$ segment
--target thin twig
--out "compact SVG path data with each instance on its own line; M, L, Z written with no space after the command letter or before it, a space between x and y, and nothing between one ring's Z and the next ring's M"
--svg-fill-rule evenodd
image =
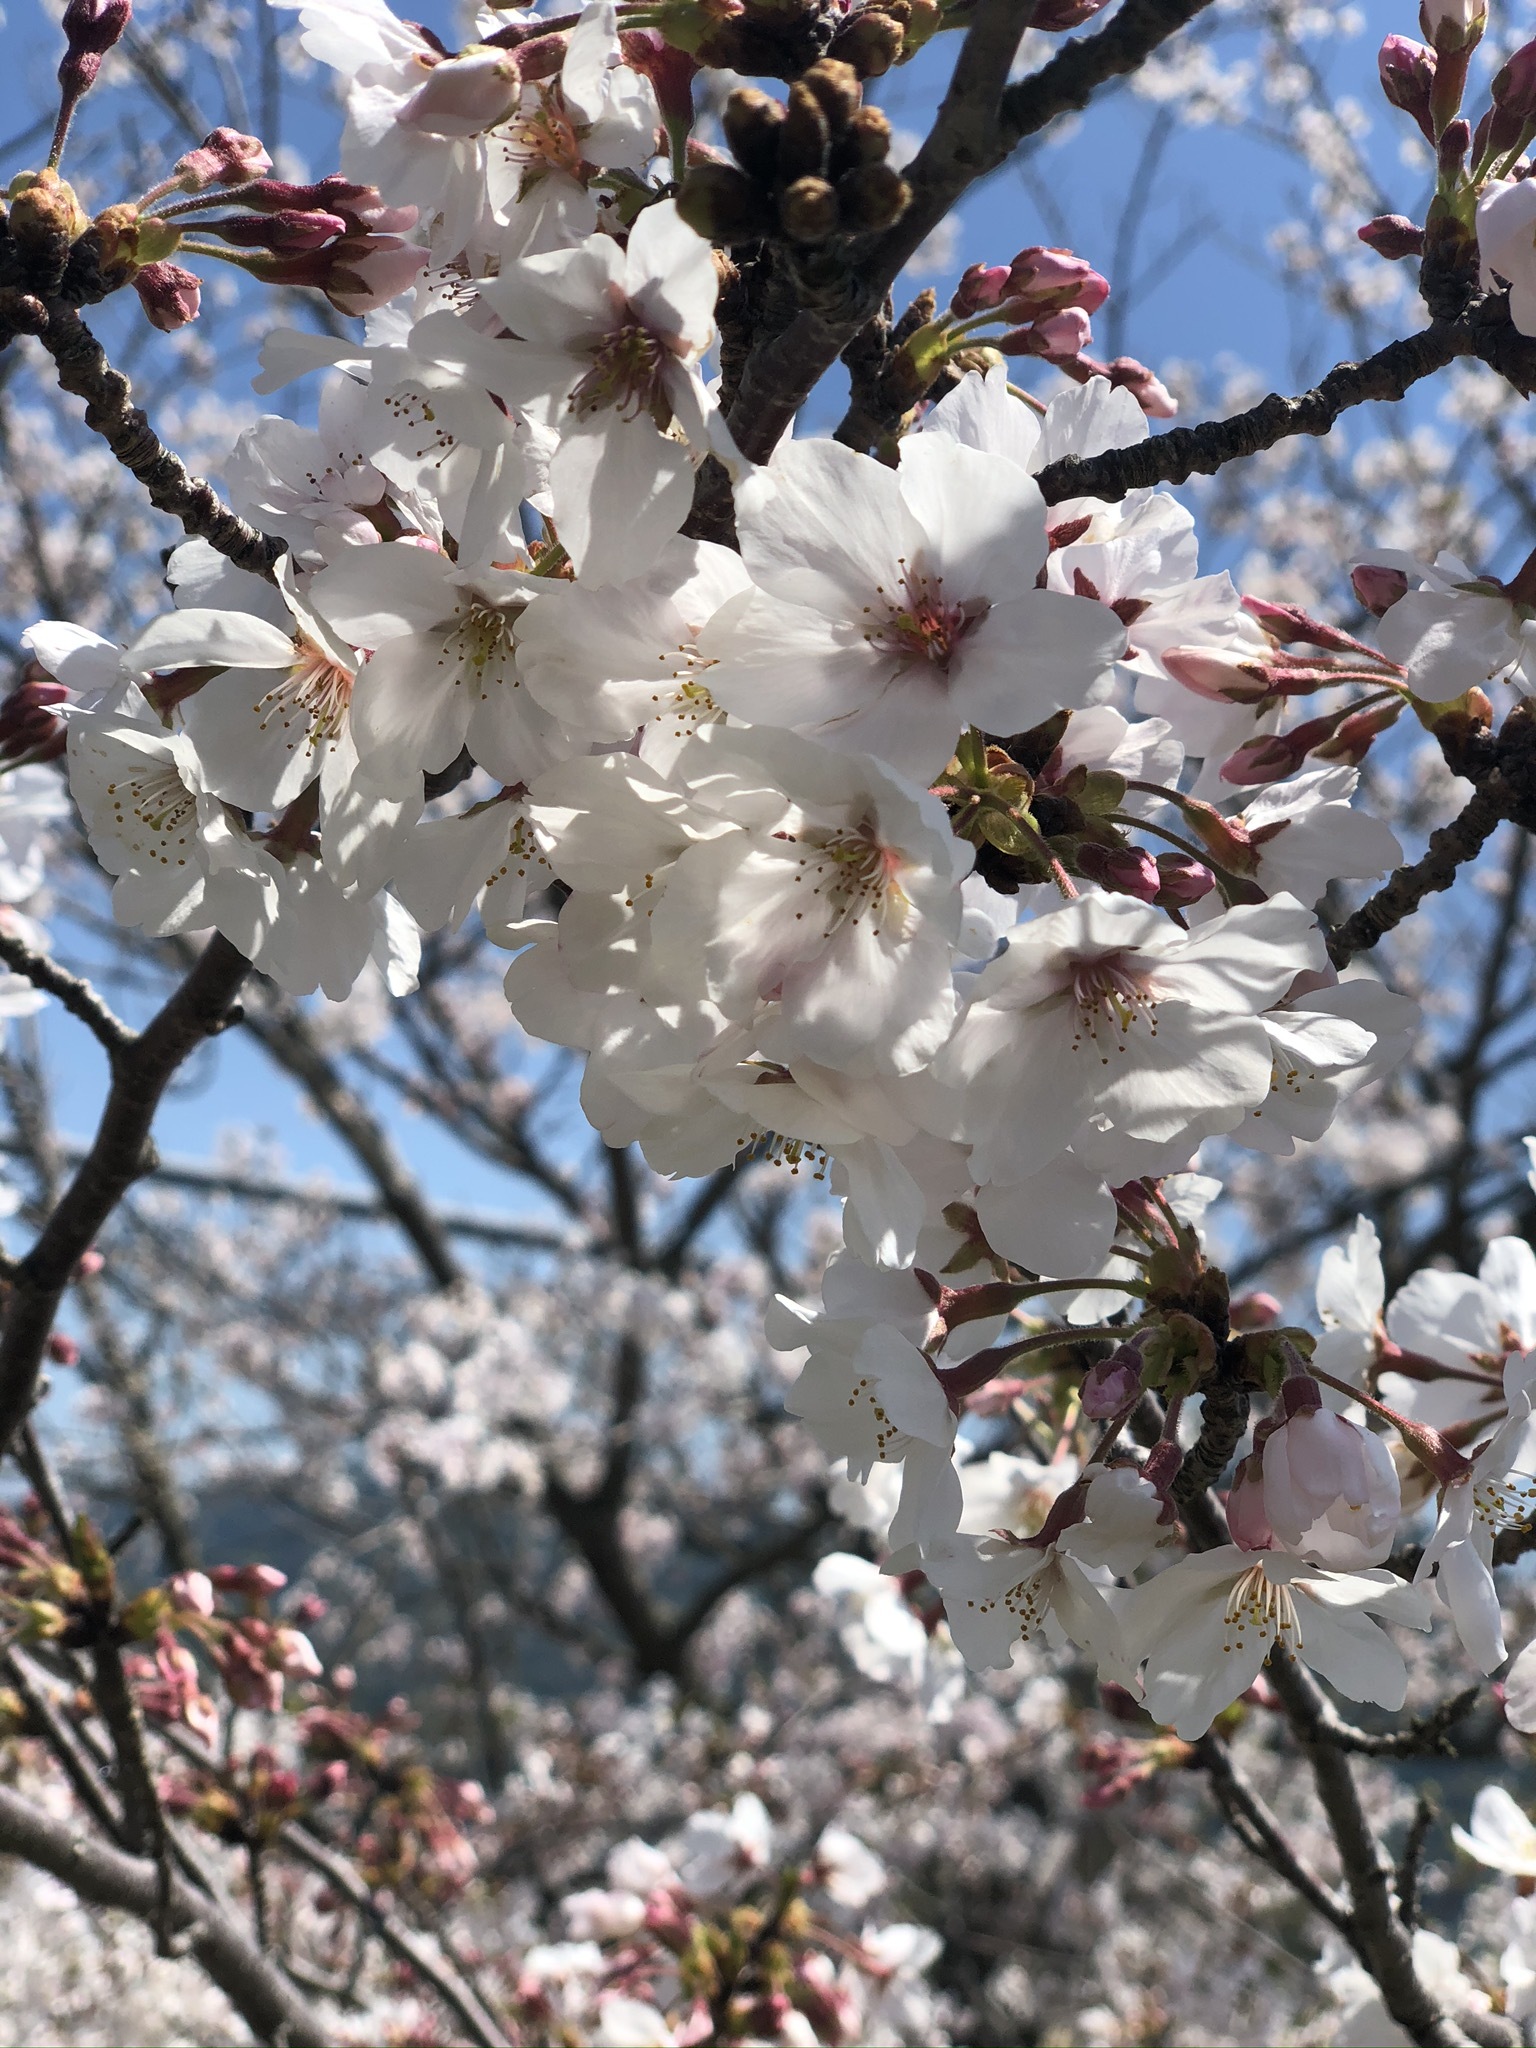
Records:
M1349 1909L1295 1856L1270 1808L1238 1774L1225 1744L1213 1734L1207 1734L1196 1744L1198 1767L1206 1772L1218 1804L1240 1840L1341 1933L1349 1933Z
M89 981L69 971L46 954L31 947L13 933L0 929L0 962L57 999L65 1009L88 1028L112 1058L135 1041L136 1033L114 1013Z
M1474 859L1505 815L1493 795L1479 787L1456 819L1432 833L1425 854L1417 861L1397 869L1387 882L1328 936L1328 952L1335 966L1342 968L1360 951L1368 950L1418 908L1426 896L1450 888L1460 867Z

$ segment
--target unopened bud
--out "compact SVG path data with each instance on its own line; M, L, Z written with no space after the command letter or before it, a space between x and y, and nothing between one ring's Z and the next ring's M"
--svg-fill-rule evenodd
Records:
M1124 893L1150 905L1156 900L1163 883L1156 860L1143 849L1135 846L1105 847L1088 841L1077 850L1077 864L1081 875L1113 893Z
M1229 1323L1234 1330L1251 1331L1269 1328L1275 1324L1283 1312L1283 1304L1270 1293L1258 1292L1233 1299L1229 1307Z
M1265 1507L1261 1456L1249 1455L1240 1462L1226 1500L1226 1516L1232 1540L1243 1550L1255 1551L1274 1547L1274 1533L1269 1523Z
M1440 174L1453 181L1461 172L1471 147L1472 135L1470 124L1462 117L1450 121L1444 129L1437 147L1437 163Z
M1357 766L1364 760L1376 738L1396 722L1404 707L1404 698L1394 697L1391 701L1364 711L1351 714L1340 722L1334 734L1317 743L1313 749L1318 759Z
M1315 646L1332 653L1352 653L1380 660L1377 652L1341 629L1314 618L1298 606L1278 603L1251 596L1243 596L1243 609L1260 624L1271 638L1283 645L1303 644Z
M1202 899L1215 887L1215 877L1208 866L1184 854L1170 853L1157 856L1159 888L1154 900L1158 907L1166 909L1181 909Z
M1351 582L1357 598L1364 608L1377 617L1381 617L1408 592L1408 579L1404 571L1394 568L1363 563L1355 566L1351 573Z
M1422 255L1425 239L1424 230L1404 215L1381 215L1357 229L1357 238L1383 258L1394 261Z
M1515 156L1523 152L1536 132L1536 41L1518 49L1496 75L1491 86L1492 106L1478 127L1475 154L1480 164L1484 159Z
M1087 315L1078 308L1068 308L1005 334L994 344L1005 357L1036 356L1054 359L1077 357L1092 341L1091 326Z
M726 142L737 161L751 178L769 186L777 179L779 136L786 119L786 110L782 103L757 88L742 87L728 95L722 118L722 128Z
M1174 680L1195 694L1209 700L1247 705L1261 704L1275 693L1276 685L1271 667L1262 657L1228 649L1178 646L1165 651L1161 663Z
M65 109L71 108L96 80L104 55L119 41L131 18L131 0L68 0L61 22L67 41L67 50L59 65L57 74Z
M663 121L690 126L694 115L693 82L699 71L697 60L692 54L669 46L655 29L622 31L619 38L624 62L650 80Z
M1393 34L1386 37L1379 52L1378 65L1383 92L1390 104L1409 114L1432 145L1435 139L1430 107L1437 60L1433 50L1404 36Z
M832 58L823 58L804 71L799 82L815 97L825 115L831 136L838 137L861 105L862 93L858 75L848 63Z
M261 177L272 168L272 161L259 139L228 127L220 127L211 132L197 148L184 154L172 167L172 174L177 185L185 192L197 192L213 186L238 186Z
M47 1341L47 1355L52 1362L64 1367L72 1367L77 1364L80 1356L79 1347L75 1340L61 1332L52 1332Z
M831 131L825 111L816 95L798 80L790 89L784 122L779 132L778 151L778 175L789 184L805 177L823 178L828 165Z
M200 280L195 274L174 263L162 261L145 265L135 273L132 282L149 323L160 331L171 332L197 319L200 308Z
M12 241L26 268L61 274L70 248L92 225L72 187L50 168L36 173L23 173L11 182L8 222Z
M950 302L950 312L958 318L966 318L1001 305L1006 296L1011 273L1009 268L1002 266L988 266L977 262L963 273Z
M1487 8L1486 0L1421 0L1419 21L1425 39L1439 55L1469 51L1480 39L1486 26Z
M1032 246L1018 253L1010 268L1005 298L1020 309L1016 317L1027 314L1032 316L1077 307L1090 316L1102 306L1109 294L1109 283L1084 260L1065 248Z
M731 164L697 164L690 167L676 195L678 215L701 236L720 246L761 239L771 233L776 223L774 211L762 186Z
M199 232L217 237L238 248L264 250L279 256L308 254L326 247L346 233L347 223L338 215L322 212L284 210L265 215L241 214L198 222Z
M846 64L862 79L881 77L902 59L907 39L906 29L893 16L878 9L867 8L852 17L836 34L830 46L830 55Z
M798 179L779 196L778 210L781 227L791 241L814 246L827 240L838 231L840 221L837 192L822 177L806 176Z
M1122 1345L1108 1357L1092 1366L1083 1381L1081 1392L1082 1412L1091 1419L1105 1420L1119 1413L1138 1397L1141 1386L1142 1359L1138 1350L1129 1345Z
M886 161L863 163L845 174L838 182L836 189L838 214L843 228L852 232L876 232L891 226L905 211L911 200L911 188L897 170Z
M211 1618L214 1612L214 1594L212 1582L207 1574L201 1571L192 1570L178 1573L168 1581L166 1590L174 1607L180 1612Z
M1112 387L1129 391L1145 416L1153 418L1171 418L1177 416L1178 406L1177 401L1162 382L1146 365L1131 357L1118 357L1108 364L1107 373Z
M1282 780L1297 772L1311 747L1332 732L1333 720L1319 719L1305 722L1289 733L1262 736L1239 747L1220 768L1221 780L1240 786L1263 784Z

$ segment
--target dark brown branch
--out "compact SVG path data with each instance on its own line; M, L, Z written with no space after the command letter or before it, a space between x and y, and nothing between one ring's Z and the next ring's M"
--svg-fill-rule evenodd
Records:
M161 1097L174 1074L191 1053L228 1023L233 1002L248 971L248 962L221 936L214 937L183 982L136 1040L116 1057L111 1087L92 1147L38 1238L16 1268L0 1329L0 1444L7 1444L31 1408L47 1340L61 1299L76 1266L135 1179L145 1171L150 1150L149 1134Z
M191 474L184 463L158 440L142 410L133 404L129 379L112 367L99 343L73 307L56 298L48 302L48 317L39 337L55 364L61 389L86 401L85 424L104 439L116 459L144 485L154 507L178 519L189 537L200 537L240 568L266 578L285 549L283 543L259 532L224 504L209 483Z
M1371 1733L1343 1720L1324 1699L1320 1707L1315 1726L1315 1737L1347 1752L1380 1757L1401 1757L1419 1755L1456 1755L1448 1732L1474 1709L1483 1690L1479 1683L1456 1693L1426 1714L1413 1718L1404 1728L1382 1733Z
M1028 13L1013 0L992 0L977 10L931 135L906 173L914 197L903 215L816 305L807 304L783 330L770 333L749 356L728 421L738 446L753 461L765 461L817 382L869 320L877 315L895 279L917 248L976 179L997 168L1017 145L1061 114L1083 108L1102 84L1136 70L1157 47L1201 12L1210 0L1126 0L1104 30L1068 42L1039 72L1009 89L1004 84Z
M1271 1656L1267 1670L1294 1732L1307 1754L1318 1795L1329 1821L1349 1889L1351 1909L1344 1932L1379 1987L1389 2014L1420 2048L1464 2048L1471 2037L1455 2018L1443 2011L1420 1978L1414 1964L1411 1933L1399 1917L1393 1895L1392 1873L1366 1816L1348 1759L1326 1732L1327 1702L1310 1673L1286 1652Z
M1328 936L1328 952L1336 968L1345 966L1358 952L1371 948L1418 908L1426 896L1450 888L1460 867L1475 858L1505 815L1496 797L1479 787L1458 817L1432 834L1423 857L1396 870L1386 883Z
M1416 335L1393 342L1363 362L1338 364L1311 390L1291 398L1272 393L1253 408L1229 418L1157 434L1137 444L1091 457L1066 457L1041 471L1037 480L1048 505L1085 495L1116 502L1130 491L1160 483L1182 483L1194 474L1213 474L1231 461L1263 451L1290 437L1326 435L1342 412L1367 401L1399 400L1412 385L1458 358L1476 353L1476 335L1470 321L1437 321Z
M172 1932L183 1938L192 1955L231 2002L259 2040L292 2048L327 2048L332 2037L316 2013L275 1966L260 1954L243 1930L225 1916L215 1902L172 1873L162 1898L162 1875L153 1862L92 1839L75 1820L54 1818L7 1787L0 1786L0 1853L12 1854L53 1875L88 1903L119 1909L152 1924L163 1907Z
M47 955L31 947L13 933L0 929L0 962L58 1000L66 1010L89 1029L111 1057L134 1042L136 1034L111 1009L89 981L68 971Z
M1214 1796L1230 1826L1250 1852L1262 1860L1340 1932L1349 1933L1349 1912L1339 1899L1299 1861L1284 1838L1283 1830L1266 1804L1238 1774L1224 1743L1213 1734L1206 1734L1197 1745L1197 1766L1207 1774Z
M108 1837L120 1845L123 1839L122 1820L112 1807L93 1761L82 1754L70 1727L54 1705L46 1689L24 1657L13 1646L0 1659L0 1668L26 1707L31 1731L41 1736L70 1781L76 1796Z
M1430 1797L1421 1791L1417 1797L1414 1815L1409 1827L1394 1879L1398 1900L1398 1913L1403 1925L1411 1932L1417 1923L1419 1878L1428 1835L1435 1816L1435 1806Z

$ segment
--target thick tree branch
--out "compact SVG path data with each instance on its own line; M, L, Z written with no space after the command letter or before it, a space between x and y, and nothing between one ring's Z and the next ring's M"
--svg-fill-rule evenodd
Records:
M997 168L1018 144L1062 113L1083 108L1103 83L1136 70L1157 47L1201 12L1210 0L1126 0L1104 30L1068 42L1039 72L1009 89L1004 86L1028 13L1016 0L985 0L969 29L932 133L906 173L914 195L903 216L814 304L806 304L786 328L765 337L748 358L728 421L737 444L750 460L765 461L819 379L880 308L895 279L918 247L976 179Z
M0 1445L7 1444L31 1407L46 1343L61 1299L75 1267L130 1186L148 1165L150 1130L159 1102L173 1075L194 1050L229 1023L231 1009L249 963L221 936L215 936L180 986L136 1040L116 1056L111 1087L92 1146L45 1227L15 1271L0 1328Z
M284 544L258 532L223 503L209 483L191 474L184 463L158 440L142 410L133 404L129 379L112 367L101 346L74 308L60 299L48 301L47 319L38 336L55 363L61 389L86 401L85 424L104 439L116 459L144 485L154 506L179 520L189 537L201 537L238 567L266 578L284 550Z
M1426 896L1450 888L1460 867L1473 860L1506 814L1493 794L1479 787L1459 816L1433 833L1423 857L1396 870L1386 883L1328 936L1328 951L1335 967L1343 968L1358 952L1369 949L1418 909Z
M1182 483L1194 474L1213 474L1230 461L1260 452L1296 435L1326 435L1342 412L1363 402L1400 399L1412 385L1456 360L1476 353L1476 337L1470 321L1437 321L1418 334L1390 344L1363 362L1336 365L1312 390L1291 398L1271 393L1256 406L1240 414L1154 435L1139 443L1091 457L1067 457L1042 469L1037 480L1048 505L1083 495L1116 502L1132 490L1162 483Z
M215 1902L172 1873L163 1888L161 1873L152 1861L128 1854L86 1835L78 1821L54 1818L7 1787L0 1787L0 1853L15 1855L56 1877L87 1903L123 1910L152 1925L163 1910L172 1932L184 1938L191 1953L260 2040L290 2048L327 2048L332 2036L317 2014L273 1964L261 1955L244 1931L225 1917Z

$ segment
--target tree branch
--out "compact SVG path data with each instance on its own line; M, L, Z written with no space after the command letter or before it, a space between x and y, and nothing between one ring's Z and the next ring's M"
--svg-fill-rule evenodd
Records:
M1193 474L1213 474L1230 461L1265 450L1292 436L1326 434L1343 411L1367 401L1399 400L1412 385L1460 357L1477 353L1473 325L1465 320L1436 322L1416 335L1395 341L1362 362L1337 364L1312 390L1290 398L1271 393L1256 406L1240 414L1154 435L1139 443L1090 457L1067 457L1042 469L1037 480L1048 505L1084 495L1115 502L1132 490L1162 483L1183 483Z
M184 1938L193 1956L237 2010L259 2040L292 2048L328 2048L332 2037L320 2018L274 1965L260 1954L243 1930L223 1916L215 1902L172 1873L162 1892L162 1874L150 1860L131 1855L86 1836L77 1821L54 1818L7 1787L0 1786L0 1852L14 1855L58 1878L87 1903L123 1910L152 1925L163 1908L171 1930Z
M89 981L68 971L47 955L31 947L13 933L0 929L0 961L37 987L54 996L68 1012L88 1028L111 1057L133 1043L137 1034L114 1013Z
M1196 1744L1198 1767L1207 1773L1215 1797L1234 1832L1253 1855L1261 1859L1340 1932L1349 1934L1350 1915L1341 1901L1299 1861L1291 1849L1276 1818L1264 1802L1239 1775L1222 1740L1209 1733Z
M1335 967L1344 967L1356 953L1370 948L1417 910L1426 896L1449 889L1460 867L1475 858L1505 815L1494 795L1480 786L1456 819L1432 833L1425 854L1416 862L1398 868L1386 883L1328 936L1328 952Z
M41 1233L15 1271L0 1328L0 1445L6 1445L31 1408L46 1343L61 1299L77 1263L148 1162L150 1129L165 1087L188 1056L227 1024L236 995L248 971L248 962L221 936L213 937L196 964L148 1026L115 1060L112 1083L92 1147Z
M115 458L145 486L153 506L179 520L189 537L203 538L237 567L267 578L286 544L258 532L223 503L210 484L190 473L183 461L159 441L142 410L133 405L129 379L113 368L101 346L74 308L60 299L51 299L39 338L55 363L61 389L86 401L85 424L104 439Z
M979 9L964 43L934 129L906 174L914 195L904 214L817 304L807 304L782 331L770 334L754 348L745 366L728 422L739 449L752 461L766 460L819 379L882 305L887 293L912 254L976 179L997 168L1018 144L1064 112L1081 109L1105 81L1134 71L1164 41L1200 13L1210 0L1126 0L1109 24L1096 34L1071 40L1035 75L1005 90L1006 78L1026 21L1024 9L1013 0L990 0Z

